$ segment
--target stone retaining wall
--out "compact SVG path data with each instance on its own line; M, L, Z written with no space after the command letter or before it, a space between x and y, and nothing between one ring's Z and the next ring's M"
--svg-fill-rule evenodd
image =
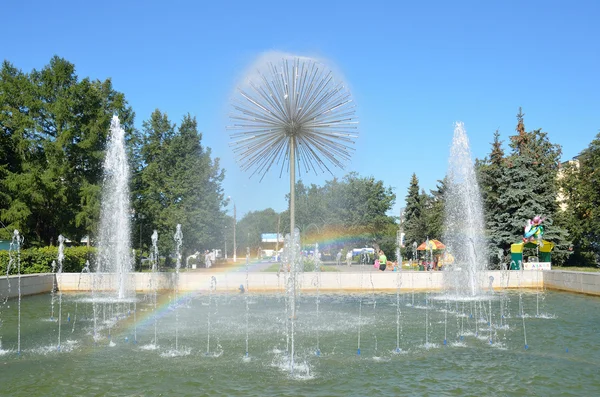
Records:
M546 271L544 274L544 285L546 288L560 290L575 292L593 295L600 295L600 273L567 271Z
M400 283L401 290L440 290L443 282L443 272L404 271L399 273L387 272L373 272L357 273L341 272L299 273L298 282L300 289L308 291L317 289L317 275L319 280L319 289L325 291L347 290L362 291L395 291ZM218 291L237 291L242 284L246 289L246 273L242 272L229 273L183 272L179 276L179 290L183 292L188 291L207 291L214 279ZM515 288L531 288L543 286L543 271L488 271L481 275L481 288L488 288L490 276L494 278L493 285L494 289ZM94 281L96 290L106 290L112 283L114 275L106 274L100 276L87 274L62 274L58 283L62 291L90 291ZM161 273L154 276L150 273L133 273L131 276L138 292L147 292L153 289L152 285L156 284L159 290L174 289L176 273ZM273 272L250 272L248 276L248 290L253 291L282 291L284 287L284 275Z
M36 274L20 275L20 288L22 296L39 294L49 292L52 290L55 275L51 273L46 274ZM4 299L6 297L11 298L18 297L19 293L19 276L12 276L8 277L0 277L0 297Z
M321 291L339 291L343 290L366 291L396 291L399 282L403 291L440 290L443 282L443 272L404 271L399 274L392 272L367 272L363 273L335 272L324 272L319 275L319 287ZM493 279L493 289L520 288L537 288L542 286L549 289L563 290L600 296L600 273L561 271L487 271L480 276L482 288L488 288L490 275ZM108 274L101 275L72 273L64 273L59 276L48 274L21 275L21 296L50 292L55 278L58 288L65 292L91 291L93 281L95 291L107 290L113 282L114 275ZM213 278L218 291L238 291L240 285L246 286L246 274L242 272L217 273L199 272L182 272L179 276L179 290L183 292L198 291L208 291ZM130 277L138 293L152 291L155 283L159 290L172 290L175 285L175 273L161 273L154 276L150 273L132 273ZM284 275L271 272L253 272L248 274L248 287L250 291L273 292L284 290ZM18 296L18 276L0 277L0 298L12 298ZM298 283L301 290L310 291L317 289L317 273L305 273L299 275Z

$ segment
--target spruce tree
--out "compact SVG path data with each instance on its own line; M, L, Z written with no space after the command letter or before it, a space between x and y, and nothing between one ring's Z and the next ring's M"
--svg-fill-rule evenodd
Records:
M519 109L517 129L517 135L510 137L511 154L505 159L505 166L500 179L501 185L497 201L498 205L497 212L493 217L495 230L494 239L497 246L508 252L512 243L518 242L522 239L524 226L527 220L539 215L545 218L544 224L546 232L543 238L556 244L553 254L553 261L558 264L564 261L568 253L569 240L567 230L554 223L558 208L557 199L557 173L561 151L560 147L550 142L546 133L539 129L526 133L521 109Z
M424 204L424 197L420 192L418 179L415 173L413 173L406 198L406 205L404 214L405 218L404 228L406 245L411 245L415 242L418 244L425 240L427 232L425 223Z
M499 200L500 194L505 188L502 184L504 172L506 171L504 152L498 129L494 134L494 139L491 145L491 151L489 156L482 161L477 160L476 165L478 180L484 205L485 221L487 238L489 244L488 251L492 254L490 262L493 266L498 265L500 258L493 254L497 252L498 247L505 247L510 236L502 232L503 228L502 223L501 216L505 211L500 205ZM506 243L499 244L500 240Z
M447 179L446 177L442 180L437 180L436 190L430 190L431 195L427 196L428 203L426 213L425 212L426 218L427 236L431 239L436 239L441 240L444 232L445 212L445 196L447 189Z

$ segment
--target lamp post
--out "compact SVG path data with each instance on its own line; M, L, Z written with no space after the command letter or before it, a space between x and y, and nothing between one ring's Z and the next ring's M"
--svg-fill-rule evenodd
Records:
M236 252L237 254L236 237L236 206L234 201L234 212L233 231L233 246L234 244L233 250L234 248L233 259L235 263L237 259L237 257Z
M237 255L236 234L236 207L235 202L230 196L227 197L232 200L233 204L233 260L235 263L237 259Z
M275 256L277 260L278 263L279 259L278 261L279 249L279 244L280 226L281 216L279 213L277 226L276 243L276 252Z
M225 237L224 239L225 247L224 251L225 253L225 257L226 261L228 259L227 252L227 225L225 225L225 234L224 232Z

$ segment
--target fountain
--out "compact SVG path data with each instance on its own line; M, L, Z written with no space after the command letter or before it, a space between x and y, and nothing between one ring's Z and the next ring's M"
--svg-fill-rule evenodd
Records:
M124 131L121 127L117 116L112 117L110 129L110 134L104 166L104 175L101 214L99 232L97 262L97 271L100 275L111 273L109 277L110 289L115 292L117 298L122 301L133 294L130 279L130 275L132 268L131 245L131 230L130 219L131 215L129 181L129 167L126 151Z
M64 251L64 244L65 238L61 235L59 235L58 240L59 244L58 251L58 259L57 257L58 266L56 274L57 283L60 283L60 279L62 275L63 271ZM62 289L59 289L58 293L59 297L59 309L57 323L58 321L58 339L57 350L60 350L61 346L61 335L62 313L62 295L63 297Z
M175 280L175 290L173 306L176 314L175 321L175 352L179 352L178 342L179 338L179 318L178 314L179 312L178 308L179 302L179 276L181 264L181 247L183 243L183 235L181 229L181 224L177 224L176 228L176 232L174 238L176 246L176 257Z
M431 298L437 293L402 289L405 272L398 271L395 275L369 271L369 285L362 287L366 265L360 269L360 292L329 293L321 288L330 278L327 273L302 274L297 231L293 237L286 236L286 309L282 322L282 295L249 290L248 279L269 278L269 273L249 273L249 255L246 262L245 281L244 294L227 293L228 274L211 272L202 279L211 282L197 287L183 311L176 304L157 306L157 301L168 302L171 294L180 292L178 283L157 298L159 279L172 280L169 273L158 273L157 232L152 237L152 274L147 277L150 296L136 298L139 316L111 315L113 307L129 303L117 300L103 305L104 327L95 324L103 320L94 300L94 319L83 317L67 338L58 337L62 348L56 349L56 329L53 321L47 326L48 295L24 297L25 315L21 319L20 310L3 309L4 350L3 389L7 394L16 395L25 390L31 395L96 394L134 394L141 389L161 394L194 394L261 395L267 382L272 393L279 395L312 395L334 390L338 393L361 395L368 393L403 394L419 393L438 395L449 391L485 394L492 388L507 394L534 392L546 395L567 390L564 385L574 384L584 395L596 395L600 388L600 381L594 376L600 354L600 336L590 330L600 309L600 300L590 297L549 291L545 299L555 312L555 316L533 316L539 311L537 295L526 291L494 293L451 303L446 294L440 299ZM77 313L77 303L89 301L88 295L64 293L59 303L59 322L62 310ZM27 378L22 376L23 365L35 373L37 389L29 390ZM376 283L391 276L394 292L378 292ZM79 370L77 380L56 382L56 373L72 373ZM400 310L401 299L409 296L424 304L410 305L408 310ZM496 295L510 295L516 299L502 299L497 309L501 323L494 321ZM82 278L94 279L96 275L82 272L72 275L79 287ZM127 339L133 330L139 343L118 343ZM307 281L316 291L299 293ZM188 282L202 273L183 272ZM422 274L431 282L432 272L411 272L411 276ZM22 321L18 336L7 332ZM63 274L57 281L59 288L70 274ZM288 340L288 350L279 350L278 345ZM179 228L174 241L181 245L182 237ZM249 355L248 338L252 338L252 360ZM547 375L563 369L561 378ZM319 271L318 247L315 251L316 266ZM580 312L589 313L586 321L581 320ZM442 376L443 382L425 381ZM217 291L217 282L222 282L223 291ZM271 273L272 284L276 284L276 274ZM487 289L491 290L494 279L490 278ZM239 358L245 341L245 355ZM157 344L159 336L164 342L162 347ZM362 309L370 303L374 310ZM22 344L20 329L25 331ZM160 316L162 328L156 327Z
M286 300L287 305L285 310L286 320L286 330L287 352L289 355L288 369L292 375L295 369L295 342L298 302L298 276L301 258L300 251L300 230L295 227L293 235L287 234L285 237L284 249L282 257L284 263L287 269Z
M63 273L56 279L60 294L58 336L54 322L47 323L48 307L47 295L29 295L12 308L10 298L2 309L2 392L7 395L133 395L150 390L152 394L264 395L266 384L270 395L457 394L488 395L491 390L507 395L576 393L583 395L600 395L600 381L596 375L600 354L600 335L595 331L600 301L592 297L550 291L544 299L555 312L554 316L539 316L539 296L522 290L502 293L515 299L499 299L497 322L494 318L493 278L485 290L482 285L485 263L481 207L463 124L456 125L449 175L447 246L457 260L443 272L450 290L435 300L435 291L415 291L415 275L432 288L434 272L397 272L395 276L361 266L360 274L350 274L338 283L344 293L328 293L334 275L318 272L312 275L301 273L299 230L286 237L284 294L261 293L259 283L278 285L275 273L250 273L248 253L243 294L229 293L228 282L241 280L231 274L215 272L180 272L182 235L179 227L175 236L177 261L174 286L172 291L159 292L159 285L167 285L173 273L159 273L158 232L152 233L152 274L131 274L127 172L122 130L114 117L105 169L98 273L83 272L72 275L79 289L82 278L92 281L86 294L62 292L71 275ZM60 324L62 311L77 313L77 303L93 302L93 316L83 316L68 336L61 341ZM118 299L99 300L97 278L116 274L111 286ZM145 280L150 296L136 296L130 287L129 277ZM185 308L178 304L184 288L192 294ZM18 248L22 241L16 232L17 260L12 258L7 270L18 263ZM412 302L405 311L400 309L400 301L412 296ZM133 301L133 317L124 308ZM387 293L380 285L391 279ZM78 374L58 380L57 374ZM252 341L252 360L249 359L249 337ZM135 343L125 343L133 331ZM310 285L317 291L299 292ZM369 271L370 285L366 285L365 271ZM277 347L282 343L288 343L285 352ZM320 270L317 247L315 256L316 266ZM450 296L460 296L453 306ZM523 280L524 270L514 275Z
M458 297L476 297L482 294L482 272L487 269L487 246L484 231L484 221L482 201L471 155L468 138L462 122L456 122L449 160L447 177L448 181L445 210L446 214L444 240L448 251L454 258L454 262L444 266L444 281L448 294Z

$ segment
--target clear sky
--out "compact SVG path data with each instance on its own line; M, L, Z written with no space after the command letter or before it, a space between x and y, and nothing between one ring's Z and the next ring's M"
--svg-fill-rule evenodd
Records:
M494 131L498 128L507 148L508 137L514 134L518 106L524 107L526 130L544 128L552 142L563 147L563 161L573 157L586 147L600 130L600 2L591 0L551 1L272 1L19 1L3 1L0 56L26 72L44 67L55 54L75 64L79 78L112 79L115 89L124 93L135 112L138 129L156 107L177 123L188 112L197 118L203 141L226 169L225 194L232 196L238 209L238 217L251 210L270 208L280 211L286 208L285 194L289 191L288 177L272 171L262 182L239 170L229 146L228 122L229 100L236 85L250 65L265 51L278 51L327 59L346 79L356 100L360 125L355 154L345 170L334 171L339 178L349 171L381 179L397 193L394 215L403 205L412 172L416 172L422 188L433 189L446 172L454 121L464 121L474 157L482 158L488 154ZM321 184L332 177L328 173L305 178L305 182Z

